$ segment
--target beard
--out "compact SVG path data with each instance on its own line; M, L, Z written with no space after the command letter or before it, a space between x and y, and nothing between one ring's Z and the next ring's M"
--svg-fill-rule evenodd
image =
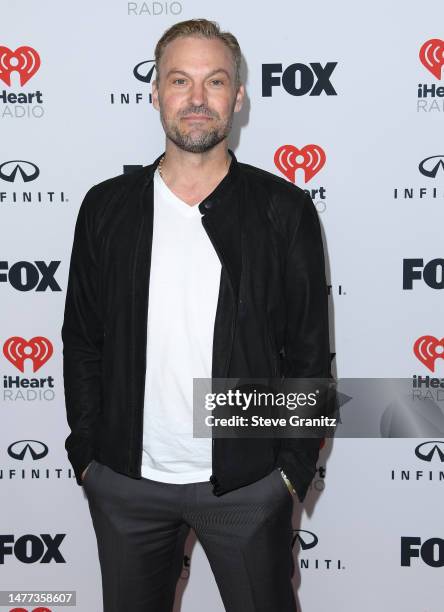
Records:
M177 119L167 120L160 104L160 114L161 120L166 136L179 148L187 152L196 153L205 153L214 147L227 137L231 130L234 111L234 101L229 115L225 120L221 120L220 115L216 112L211 110L203 105L199 106L191 106L178 114ZM180 128L180 118L189 114L209 116L216 121L216 125L205 128L193 129L186 131Z

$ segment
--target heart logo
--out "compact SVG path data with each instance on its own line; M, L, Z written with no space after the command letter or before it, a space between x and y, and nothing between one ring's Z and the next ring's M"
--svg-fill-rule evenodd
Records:
M52 612L51 611L49 608L45 607L37 607L39 608L35 608L31 611L28 612ZM15 609L11 609L10 612L27 612L29 611L27 609L23 608L13 608Z
M38 370L49 360L53 353L53 344L45 337L38 336L32 338L28 341L21 337L11 337L3 344L3 354L14 366L22 372L24 372L25 359L31 359L33 366L33 373Z
M426 335L417 339L413 348L415 356L430 370L433 372L435 371L435 363L436 359L440 358L444 359L444 338L438 340L435 336Z
M324 150L319 145L309 144L300 149L292 145L284 145L278 148L274 156L274 162L279 171L287 177L292 183L296 183L296 169L304 169L304 182L307 183L321 170L325 163L326 157Z
M441 74L444 63L444 41L440 39L430 39L423 44L420 49L419 54L420 61L429 72L439 80L441 79Z
M15 71L19 72L21 86L25 85L39 69L41 63L39 54L32 48L28 46L22 46L13 51L5 46L0 46L0 78L6 85L11 86L11 74Z

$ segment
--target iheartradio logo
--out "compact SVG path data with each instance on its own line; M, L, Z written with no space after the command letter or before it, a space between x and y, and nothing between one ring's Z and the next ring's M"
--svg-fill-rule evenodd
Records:
M319 145L313 144L308 144L300 149L292 145L283 145L276 150L274 157L274 162L279 171L289 180L294 184L296 181L296 171L301 168L304 172L304 182L307 183L321 170L325 163L326 159L326 155L323 149Z
M53 353L53 344L45 337L38 336L32 338L28 341L21 337L11 337L3 344L3 355L18 369L24 374L24 365L26 359L31 359L34 373L37 371L49 360Z
M419 53L420 60L423 65L436 79L441 80L442 67L444 66L444 40L438 39L430 39L421 46Z
M439 358L444 359L444 338L440 339L430 335L426 335L417 339L413 348L414 353L418 360L426 366L431 372L435 372L435 361Z
M0 46L0 78L6 85L11 86L11 75L14 71L18 72L20 80L20 85L23 86L31 79L38 70L41 64L40 57L36 50L28 46L23 46L19 47L14 51L4 46Z

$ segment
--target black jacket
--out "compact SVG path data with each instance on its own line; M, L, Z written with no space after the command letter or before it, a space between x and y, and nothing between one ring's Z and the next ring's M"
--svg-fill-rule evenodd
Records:
M76 223L70 264L62 334L63 344L63 366L67 419L71 432L64 443L78 483L82 485L81 474L92 458L129 477L141 478L142 443L151 244L153 223L153 174L160 157L153 163L131 174L114 177L92 187L83 200ZM325 276L323 249L318 215L311 198L300 188L270 173L237 161L231 150L232 160L229 172L212 193L199 204L203 225L220 259L222 266L213 340L212 377L330 377L328 314L328 294ZM213 442L211 483L217 496L263 477L280 465L293 484L302 502L315 472L321 439L285 438L215 438Z

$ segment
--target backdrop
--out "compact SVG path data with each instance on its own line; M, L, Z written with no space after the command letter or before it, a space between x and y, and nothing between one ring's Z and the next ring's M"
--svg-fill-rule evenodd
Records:
M330 290L333 362L338 377L396 377L429 376L427 392L440 408L444 372L443 281L444 165L444 3L433 0L425 3L321 1L206 2L202 0L143 2L104 0L69 2L2 0L0 39L0 357L1 402L0 455L0 590L76 592L76 609L82 612L102 612L101 585L96 543L85 494L75 482L64 447L67 430L63 392L61 326L75 219L84 194L95 183L150 162L164 150L164 135L150 99L154 45L164 30L176 21L199 16L215 20L238 37L243 51L248 100L236 121L231 142L238 159L271 171L311 191L325 236ZM444 431L441 439L337 439L323 447L315 479L303 505L295 503L294 521L295 589L301 612L329 609L340 612L442 612L443 598L444 532L442 518ZM175 609L188 612L224 610L203 549L189 538ZM39 606L2 599L1 612L19 607L30 612ZM54 602L47 609L56 612L63 607Z

